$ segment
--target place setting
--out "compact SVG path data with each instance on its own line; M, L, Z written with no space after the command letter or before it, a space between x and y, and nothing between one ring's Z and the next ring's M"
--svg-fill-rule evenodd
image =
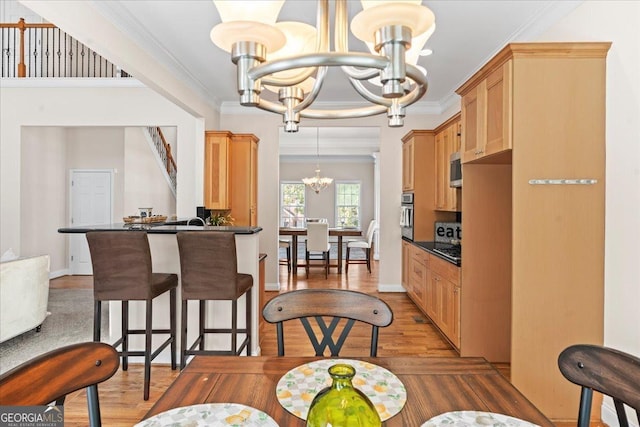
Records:
M248 426L259 427L279 427L277 423L267 414L259 410L249 406L235 403L207 403L175 408L156 415L135 425L134 427L167 427L171 426L198 427Z

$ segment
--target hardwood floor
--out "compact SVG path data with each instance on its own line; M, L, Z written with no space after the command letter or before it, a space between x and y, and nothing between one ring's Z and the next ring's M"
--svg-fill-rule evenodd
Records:
M287 275L286 266L280 267L282 292L305 288L339 288L356 290L376 295L386 301L391 307L394 313L394 322L388 327L380 330L378 355L382 357L396 355L439 357L458 356L455 351L404 293L377 293L377 262L372 264L372 274L368 273L365 265L350 266L349 273L339 275L333 270L326 281L321 270L311 270L310 279L306 279L302 268L297 276ZM145 402L142 398L142 384L143 370L141 365L130 365L129 369L126 373L120 369L112 378L99 386L99 394L103 425L108 426L132 426L142 418L179 373L164 365L152 365L150 400ZM88 425L85 391L79 391L68 396L65 406L65 427ZM294 322L289 322L292 326L286 325L286 350L298 355L313 355L313 350L306 340L306 334L302 340L304 331L296 326ZM355 328L352 332L354 340L347 340L341 356L368 355L368 329L360 334ZM277 355L275 333L275 326L266 323L261 329L262 340L261 345L262 355ZM51 288L91 288L91 277L71 276L52 280ZM266 299L272 298L277 292L267 292ZM508 375L508 366L503 366L501 371ZM362 335L362 339L357 339L358 335Z

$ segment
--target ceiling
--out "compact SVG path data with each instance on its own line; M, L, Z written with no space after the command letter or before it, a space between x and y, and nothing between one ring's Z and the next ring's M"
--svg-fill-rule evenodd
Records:
M425 47L433 50L433 55L421 58L419 64L427 69L429 84L428 92L423 99L409 108L427 113L439 114L458 99L454 91L494 54L510 41L534 37L581 2L560 0L493 1L479 0L423 0L423 4L429 7L436 16L436 30ZM211 0L86 0L83 5L88 5L127 36L130 40L164 66L174 76L195 92L202 95L203 100L222 112L239 106L235 85L235 68L228 54L217 47L210 41L209 32L220 20L217 10ZM327 108L363 102L337 68L330 73L314 106ZM312 0L290 0L285 2L278 20L300 20L315 26L316 2ZM76 37L85 43L101 38L99 25L75 32ZM349 17L353 17L361 8L360 1L348 0ZM365 51L363 43L351 36L349 43L350 49ZM42 2L28 0L21 3L33 8ZM63 24L43 16L68 31Z

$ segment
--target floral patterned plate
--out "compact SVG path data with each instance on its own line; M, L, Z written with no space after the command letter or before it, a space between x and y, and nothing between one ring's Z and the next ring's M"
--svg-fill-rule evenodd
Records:
M176 408L170 410L156 415L135 425L134 427L202 427L206 426L211 427L237 426L264 427L278 427L278 424L267 414L254 408L245 405L232 403L215 403L211 404L201 404Z
M537 427L537 425L531 423L520 419L501 414L487 412L473 411L455 411L441 414L429 420L421 425L421 427L439 427L443 426L450 427L484 427L488 426L503 427Z
M407 397L405 387L398 377L386 369L374 364L362 361L346 359L322 359L302 365L287 372L279 381L276 386L277 397L281 405L289 412L302 419L306 419L310 404L317 393L324 388L331 385L331 378L328 373L328 368L334 364L343 363L351 365L356 369L356 374L353 380L353 385L367 395L376 408L383 422L399 412L404 407Z

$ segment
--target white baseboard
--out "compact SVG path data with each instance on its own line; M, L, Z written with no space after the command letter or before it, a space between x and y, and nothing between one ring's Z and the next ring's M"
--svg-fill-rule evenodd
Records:
M278 283L265 283L265 291L279 291L280 289L280 284Z
M50 279L54 279L60 277L71 274L69 269L61 269L63 270L52 271L49 273L49 277Z
M405 292L407 291L403 288L401 284L379 284L378 289L379 292Z

